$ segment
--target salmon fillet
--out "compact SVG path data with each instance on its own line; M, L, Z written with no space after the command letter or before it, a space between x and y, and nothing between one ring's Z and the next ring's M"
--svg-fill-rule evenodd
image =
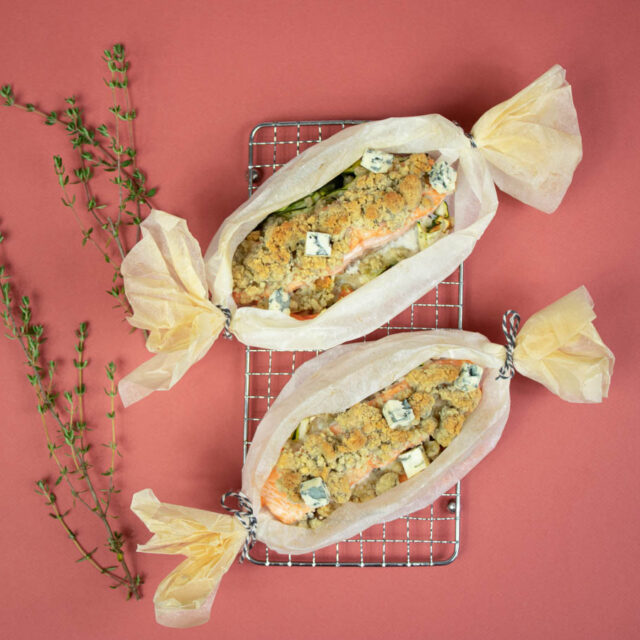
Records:
M340 504L351 499L353 491L374 472L389 469L402 453L424 444L427 450L437 453L459 433L465 418L478 404L481 394L480 389L476 387L465 390L457 382L467 366L477 366L463 360L438 359L430 361L408 373L405 377L350 408L340 414L318 416L319 428L287 442L261 493L262 503L277 519L286 524L293 524L307 520L313 516L314 509L305 503L300 493L300 485L308 478L321 477L331 495L331 504L318 510L323 516ZM411 406L414 424L408 428L390 428L383 414L383 408L390 400L405 401ZM396 469L397 481L406 480L406 476ZM389 487L395 484L386 482Z
M447 196L430 186L428 174L434 163L433 159L421 153L408 156L395 156L390 170L383 174L372 173L362 168L337 196L333 193L321 198L308 208L299 211L272 214L240 244L234 255L232 268L234 281L233 297L239 306L257 306L267 309L269 295L278 290L290 293L306 287L325 289L331 278L341 273L355 261L401 236L414 227L417 221L433 213ZM305 255L306 232L324 233L331 236L331 256ZM351 292L344 289L337 297Z

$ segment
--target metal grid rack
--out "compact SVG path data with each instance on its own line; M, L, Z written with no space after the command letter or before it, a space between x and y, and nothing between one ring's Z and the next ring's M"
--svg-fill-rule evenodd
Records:
M460 482L429 507L400 519L371 527L354 538L309 554L295 556L279 554L258 542L249 555L250 562L265 566L325 566L344 567L434 566L450 564L458 556L460 544ZM310 146L346 127L361 122L356 120L330 120L324 121L279 122L261 123L252 130L249 141L249 159L247 175L250 196L261 182L292 158ZM246 351L244 409L244 440L243 461L247 454L255 429L275 398L298 366L317 355L318 351L279 352L247 346ZM458 271L409 308L362 340L376 339L395 332L429 328L462 328L463 298L463 266Z

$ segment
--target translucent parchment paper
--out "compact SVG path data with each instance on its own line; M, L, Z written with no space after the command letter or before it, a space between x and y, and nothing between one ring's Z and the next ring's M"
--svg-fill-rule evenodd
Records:
M161 503L150 489L134 493L131 508L134 512L155 535L145 544L138 546L138 551L149 553L176 554L183 555L187 558L160 583L154 596L154 602L157 622L165 626L183 628L201 624L209 620L210 610L221 579L230 566L244 543L246 532L238 520L234 517L202 510Z
M593 310L593 301L586 288L582 286L534 315L523 325L517 337L514 353L514 364L519 373L542 384L555 394L569 402L600 402L607 394L613 369L614 359L613 354L603 342L592 323L596 316Z
M435 330L392 335L377 341L339 346L302 365L293 375L257 428L242 472L242 491L250 499L257 517L257 538L281 553L305 553L348 538L374 524L390 520L426 507L465 475L493 449L501 435L509 414L509 380L496 377L507 356L505 347L492 343L481 334L458 330ZM278 521L261 504L262 488L277 461L282 447L300 421L311 415L342 411L395 381L428 359L440 357L471 360L483 367L482 398L477 408L467 418L459 435L425 470L370 501L340 505L318 529L312 529L286 525ZM607 395L614 362L613 354L604 344L593 325L593 303L586 289L581 287L533 316L526 322L516 341L514 360L518 371L537 380L565 399L575 402L599 402ZM228 554L221 560L218 519L204 525L198 565L193 563L194 571L185 572L180 567L163 582L156 595L156 611L172 622L178 619L183 627L203 622L204 602L209 609L221 576L228 567ZM149 489L134 495L135 510L152 531L157 532L161 521L162 539L170 541L169 553L188 553L194 529L204 522L203 512L159 503ZM228 549L239 549L242 544L235 528L229 534ZM165 587L176 582L172 577L177 572L187 583L180 582L179 595ZM193 602L189 599L191 582L196 586ZM164 552L159 544L151 545L152 552ZM207 537L209 529L215 536L210 544ZM233 516L215 516L232 522ZM139 508L140 502L148 506L145 511Z
M230 331L245 344L279 350L326 349L369 333L428 292L466 259L494 216L498 205L494 181L506 192L548 213L554 210L563 198L582 153L576 113L563 68L556 65L517 95L487 112L472 129L476 147L458 125L439 115L393 118L349 127L303 152L273 175L249 199L225 220L209 246L203 261L193 250L198 245L179 218L154 210L142 225L144 237L122 264L126 294L135 312L129 322L150 332L150 349L158 355L119 383L120 396L126 406L155 390L169 388L208 350L222 328L218 305L231 313ZM426 152L455 164L459 176L451 204L455 223L452 232L412 257L404 260L309 321L297 320L279 312L248 307L237 308L232 297L232 259L238 245L267 215L322 186L360 158L368 147L395 153ZM181 309L173 309L174 299ZM193 303L193 313L186 308Z
M265 507L260 507L258 514L258 538L271 548L284 553L304 553L343 540L376 523L391 520L429 505L463 476L495 446L501 434L509 412L509 381L494 379L505 358L505 347L493 344L479 334L455 330L438 330L393 335L375 342L344 346L337 357L330 353L330 363L326 362L324 354L300 368L300 377L294 375L273 404L256 431L243 470L243 491L255 505L259 505L262 488L278 459L281 449L302 418L319 413L341 412L403 376L426 360L437 358L469 359L485 368L482 399L478 407L466 420L462 431L444 451L421 473L370 501L341 505L319 529L287 526L275 519Z

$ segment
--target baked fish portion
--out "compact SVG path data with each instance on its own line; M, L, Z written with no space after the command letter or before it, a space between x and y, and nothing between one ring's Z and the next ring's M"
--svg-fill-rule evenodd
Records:
M279 458L262 490L262 503L282 523L317 527L339 506L349 501L361 502L374 498L424 470L460 432L467 417L477 406L481 398L482 367L465 360L435 359L415 368L400 380L338 414L322 414L305 418L298 426L281 451Z
M418 252L451 230L452 224L445 198L455 190L456 172L446 161L433 159L425 154L397 155L368 151L361 160L314 193L268 216L238 247L233 258L232 270L234 283L233 295L237 305L279 310L301 319L311 318L400 261Z

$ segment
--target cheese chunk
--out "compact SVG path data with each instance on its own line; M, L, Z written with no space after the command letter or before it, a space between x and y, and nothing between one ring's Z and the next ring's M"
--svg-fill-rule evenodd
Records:
M399 456L400 461L408 478L410 478L420 472L427 468L428 464L429 464L425 456L422 446L417 447L409 450Z
M312 256L320 256L327 257L331 256L331 238L330 234L318 232L310 232L306 232L305 255Z
M400 427L409 427L415 419L414 413L408 401L406 400L401 401L397 400L389 400L383 405L382 412L385 419L389 427L393 429Z
M388 172L392 165L393 161L393 154L388 153L371 149L367 149L363 155L361 161L361 166L374 173L384 173Z
M461 391L466 392L479 387L483 371L481 366L474 364L464 363L461 368L459 376L453 383L453 387Z
M288 314L290 313L290 295L284 289L277 289L271 293L268 300L268 309L282 312Z
M443 160L437 160L429 173L429 181L432 187L440 194L450 193L454 191L457 177L457 173L447 161Z
M307 506L308 506L314 509L327 505L330 501L330 492L320 476L306 481L300 485L300 495Z

